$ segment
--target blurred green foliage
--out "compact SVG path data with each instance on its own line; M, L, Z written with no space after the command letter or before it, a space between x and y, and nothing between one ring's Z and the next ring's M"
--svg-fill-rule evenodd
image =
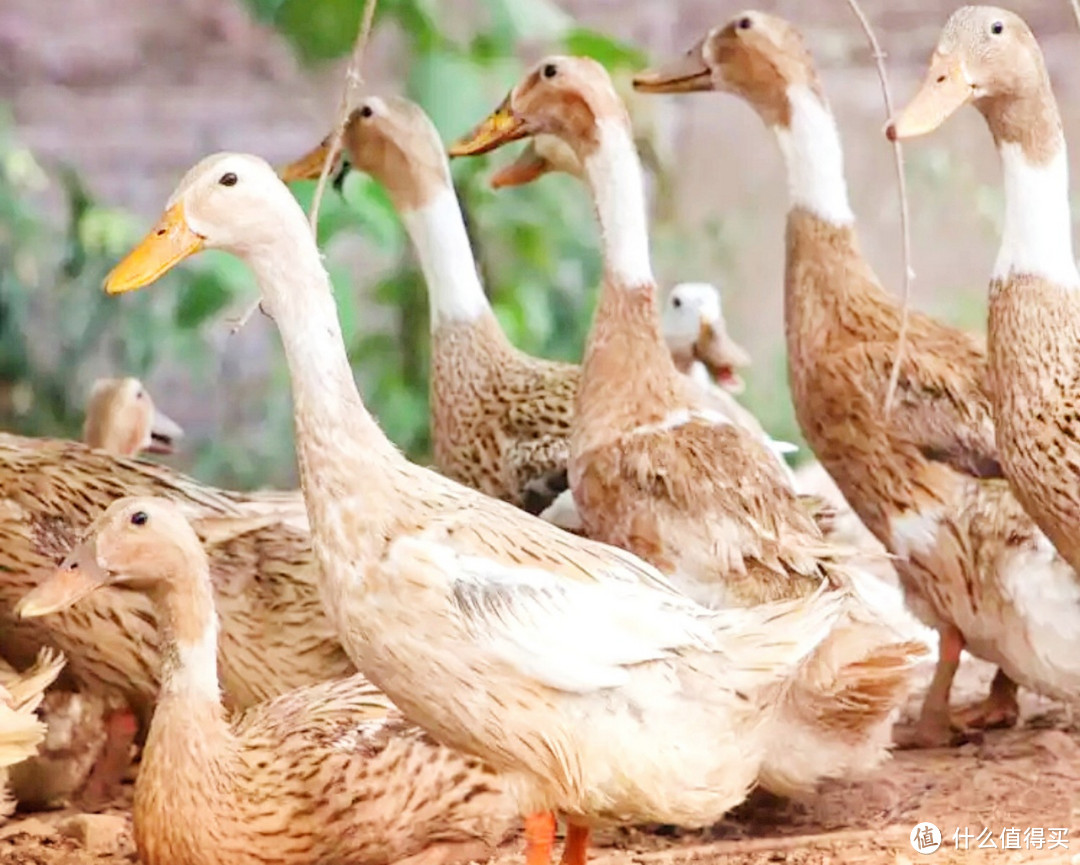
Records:
M452 170L483 279L496 314L513 343L538 356L580 360L601 270L591 209L582 189L570 178L554 177L524 189L496 194L486 186L491 167L485 159L455 160ZM549 0L483 0L463 37L454 36L451 4L414 0L380 0L375 28L396 28L407 49L399 63L404 72L404 93L423 107L446 140L456 137L488 113L525 70L516 56L524 42L546 50L589 54L617 73L637 68L644 60L637 50L581 26ZM360 225L320 210L319 239L333 266L337 241L357 229L391 259L386 273L372 285L353 286L362 296L348 303L377 307L372 318L389 324L372 331L341 310L351 357L367 401L390 436L413 457L424 460L430 449L428 414L428 327L426 289L398 219L380 187L368 178L349 175L342 191ZM350 53L363 4L344 0L249 0L256 15L278 27L305 60L321 60ZM306 207L313 184L296 184L297 195ZM339 304L349 290L340 285Z
M156 368L176 370L212 394L218 377L239 375L226 352L207 349L207 342L224 338L223 311L237 311L255 295L250 273L240 262L221 254L205 253L167 275L169 288L108 299L100 289L101 279L147 227L128 215L95 203L73 171L61 165L42 166L12 137L12 124L0 119L0 427L35 435L79 436L84 400L94 372L146 376ZM353 171L338 192L328 191L320 209L319 240L325 251L351 359L366 400L392 439L414 458L424 461L430 452L428 413L428 320L426 290L401 224L381 187ZM484 158L455 161L453 172L483 278L498 318L515 345L541 357L580 359L601 273L594 221L584 190L570 177L553 176L529 187L496 194L486 186L491 167ZM550 0L484 0L472 6L477 18L465 21L451 3L434 0L380 0L375 30L395 30L400 46L393 55L407 95L425 108L446 140L460 134L491 110L523 72L522 49L588 54L623 76L644 61L636 49L582 27ZM250 391L230 377L231 394L246 397L215 411L213 438L187 442L181 465L208 481L238 488L295 483L291 414L286 372L276 349L270 372L260 371ZM305 63L317 64L349 54L362 9L361 0L247 0L253 15L279 29ZM662 214L654 225L657 257L672 256L715 272L730 248L725 223L704 226L700 236L675 231ZM314 184L296 184L295 193L307 209ZM364 247L364 268L353 267L358 243Z

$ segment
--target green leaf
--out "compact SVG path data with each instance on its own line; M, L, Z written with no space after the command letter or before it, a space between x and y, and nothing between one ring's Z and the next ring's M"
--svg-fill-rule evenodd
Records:
M349 52L356 38L363 8L363 0L282 0L275 17L276 25L290 40L302 59L307 62L337 58Z
M610 70L622 68L640 68L647 64L647 57L644 52L626 43L591 29L576 27L567 33L563 41L564 49L570 54L587 56L596 60Z
M446 139L462 134L492 110L520 71L515 62L504 58L490 66L481 66L471 60L469 56L452 49L438 49L417 57L411 65L408 86L409 93L429 115L440 134Z

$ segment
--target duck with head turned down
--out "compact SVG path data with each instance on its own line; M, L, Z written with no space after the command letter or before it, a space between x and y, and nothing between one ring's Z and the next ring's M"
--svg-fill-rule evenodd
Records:
M588 340L571 442L569 478L587 534L635 552L667 574L682 591L713 608L750 607L781 598L806 597L826 586L845 604L845 614L796 678L776 717L773 741L785 745L767 749L760 784L779 794L808 793L824 778L850 776L874 767L886 757L892 714L906 695L915 661L926 651L920 644L903 641L847 594L848 588L869 577L846 564L847 553L829 544L794 494L771 454L755 437L703 404L698 393L676 369L663 338L650 262L643 180L625 111L603 66L587 58L549 57L533 68L492 115L450 151L456 155L482 153L531 134L556 134L574 149L593 198L600 225L605 268L601 294Z
M860 250L844 177L841 141L811 57L794 25L775 16L748 10L711 31L679 60L637 76L638 89L654 92L722 91L739 96L751 105L775 135L787 167L791 203L787 223L785 310L789 373L797 416L809 443L858 515L892 554L911 610L941 634L938 666L910 745L943 745L963 738L965 727L1010 725L1018 718L1017 681L1051 695L1075 692L1080 665L1045 622L1056 618L1074 619L1068 599L1075 593L1073 570L1052 549L1001 478L983 340L916 312L911 314L894 404L888 414L883 409L901 321L900 303L883 289ZM949 711L949 688L963 648L1000 666L988 699L953 718Z
M486 858L512 829L517 816L493 772L478 761L440 747L401 719L387 699L360 675L301 688L255 706L229 721L222 705L217 668L219 626L207 556L196 534L177 506L162 498L132 498L116 500L97 520L52 575L25 597L18 608L23 616L46 616L112 584L147 594L156 608L162 635L162 685L135 786L133 809L136 848L144 865L386 865L414 856L436 864Z
M568 534L522 511L407 461L386 437L361 401L349 364L328 278L303 210L265 160L227 152L205 158L180 181L159 224L109 276L105 287L112 293L140 288L203 247L222 249L240 257L254 270L264 305L280 332L291 380L300 475L319 563L325 606L353 660L407 716L443 744L480 758L499 773L522 814L561 810L571 822L567 862L584 862L589 827L598 822L661 822L705 826L745 796L758 772L777 690L828 629L836 614L837 600L822 593L748 610L709 612L682 595L655 569L626 552ZM528 821L529 865L549 861L555 825L546 816Z

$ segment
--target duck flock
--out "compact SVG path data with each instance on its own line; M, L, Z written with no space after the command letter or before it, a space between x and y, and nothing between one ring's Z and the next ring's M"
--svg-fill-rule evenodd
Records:
M653 95L719 91L745 99L775 136L789 178L784 319L792 397L805 439L840 494L827 499L811 492L755 418L736 401L748 355L728 334L715 288L684 282L662 300L650 264L646 196L629 117L605 69L589 58L552 55L535 64L492 113L447 150L423 110L403 98L368 96L354 106L344 130L342 158L383 185L407 230L426 279L431 313L431 417L435 470L408 462L370 414L355 386L327 274L307 219L286 183L319 175L330 157L330 138L284 167L239 152L208 155L182 178L155 226L106 278L109 295L143 288L203 249L225 250L248 264L280 336L290 374L301 490L273 494L220 491L137 456L170 449L180 434L134 378L100 383L92 395L84 443L0 434L0 761L24 807L73 793L104 802L125 774L132 743L142 746L132 808L138 857L148 865L456 863L484 859L521 830L527 865L549 865L560 817L566 826L562 865L585 865L592 829L612 825L712 826L758 787L783 797L811 797L823 782L851 783L881 766L893 747L955 747L981 729L1017 724L1019 687L1068 702L1080 693L1080 278L1072 254L1066 154L1061 121L1038 44L1022 18L1001 8L962 7L947 20L921 86L886 128L890 140L927 136L968 103L983 115L1002 160L1007 217L990 284L988 340L912 311L891 410L884 410L903 314L860 253L837 130L810 53L794 24L772 15L746 11L710 31L680 57L636 74L634 88ZM533 182L552 170L577 176L595 202L605 268L581 366L526 356L501 331L479 279L448 164L523 139L530 144L491 178L497 189ZM950 688L964 649L997 667L989 693L977 705L951 706ZM42 747L68 713L93 715L103 733L84 749ZM916 724L900 742L892 728L925 660L936 664ZM903 596L871 570L873 559L894 571Z

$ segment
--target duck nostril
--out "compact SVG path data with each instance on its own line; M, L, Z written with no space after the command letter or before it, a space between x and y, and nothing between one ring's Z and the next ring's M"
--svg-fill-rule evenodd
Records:
M946 79L946 75L940 75L937 79L937 83L944 83Z
M165 228L161 228L157 230L156 235L160 237L160 236L164 236L166 234L166 230Z

